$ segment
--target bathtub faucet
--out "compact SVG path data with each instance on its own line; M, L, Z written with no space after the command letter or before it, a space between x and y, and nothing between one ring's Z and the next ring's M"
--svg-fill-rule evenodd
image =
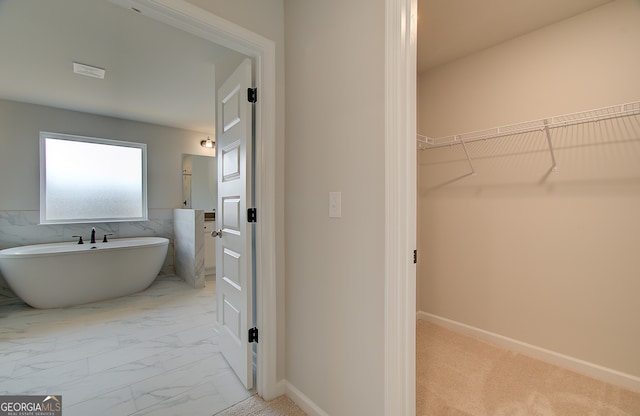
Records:
M90 242L91 244L95 244L96 242L95 235L96 237L96 231L95 227L93 227L91 233L91 238Z

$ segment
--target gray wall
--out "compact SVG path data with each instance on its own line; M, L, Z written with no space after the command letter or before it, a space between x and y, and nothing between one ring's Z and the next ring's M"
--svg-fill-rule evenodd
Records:
M199 142L207 135L202 133L54 108L4 100L0 100L0 249L19 245L72 240L71 235L80 234L88 235L92 224L72 225L39 225L39 131L45 131L146 143L148 151L148 193L149 221L128 223L108 223L95 225L99 234L108 232L117 237L156 235L173 238L172 212L173 208L181 208L182 188L181 162L183 153L206 154ZM171 249L163 272L172 272L173 254ZM109 160L95 160L95 168L108 164ZM0 280L3 293L7 293L5 281Z
M347 1L287 1L285 9L286 31L286 152L287 380L330 415L384 415L385 255L385 162L384 158L385 80L385 2L381 0L351 0ZM342 218L333 219L328 217L328 200L330 191L342 191Z

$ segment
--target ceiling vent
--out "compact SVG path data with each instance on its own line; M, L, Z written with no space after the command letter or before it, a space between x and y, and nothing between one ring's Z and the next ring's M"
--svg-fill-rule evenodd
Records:
M91 77L102 79L104 79L106 71L105 69L100 68L87 65L75 62L73 64L73 71L74 73Z

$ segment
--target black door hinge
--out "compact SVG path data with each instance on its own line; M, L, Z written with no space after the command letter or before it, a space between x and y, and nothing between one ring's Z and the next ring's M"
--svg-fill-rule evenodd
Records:
M248 331L248 342L251 343L258 343L259 341L259 333L257 328L255 326L254 328L250 328Z
M413 253L413 263L416 264L417 264L417 250L414 250Z
M247 211L247 221L251 223L252 221L253 223L257 222L257 212L256 208L249 208Z
M251 103L256 103L257 101L257 88L248 88L247 94L248 100Z

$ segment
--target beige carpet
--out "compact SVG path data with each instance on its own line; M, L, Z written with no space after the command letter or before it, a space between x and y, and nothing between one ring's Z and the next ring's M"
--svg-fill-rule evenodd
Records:
M417 416L640 416L640 394L636 393L497 347L476 339L450 331L430 323L417 321Z
M449 330L424 321L417 321L417 358L416 362L417 406L416 416L640 416L640 394L557 367ZM253 396L215 416L305 416L304 412L284 396L267 403L257 396Z
M255 395L221 412L216 414L216 416L302 416L306 416L306 414L289 399L285 395L267 403L259 397Z

